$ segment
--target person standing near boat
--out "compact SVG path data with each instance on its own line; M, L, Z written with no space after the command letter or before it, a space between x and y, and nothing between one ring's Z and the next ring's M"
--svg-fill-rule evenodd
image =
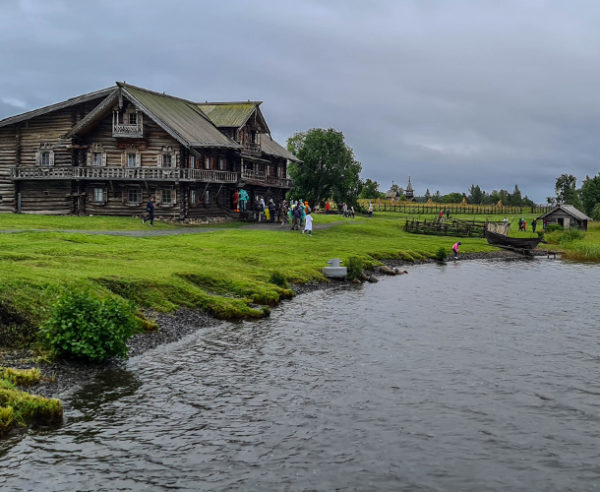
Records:
M459 247L462 243L463 242L459 241L453 245L452 248L452 249L454 253L454 259L458 259Z

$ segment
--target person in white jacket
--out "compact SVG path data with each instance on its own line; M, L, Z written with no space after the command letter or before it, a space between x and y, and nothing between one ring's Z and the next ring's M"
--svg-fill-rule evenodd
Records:
M303 234L308 231L308 233L311 237L312 235L313 218L310 211L307 211L305 221L305 226L303 231L302 232Z

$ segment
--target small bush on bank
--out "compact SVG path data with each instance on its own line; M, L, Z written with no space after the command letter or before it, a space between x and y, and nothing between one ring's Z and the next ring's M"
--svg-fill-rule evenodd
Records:
M135 310L131 303L114 298L98 299L86 292L72 291L65 291L51 307L51 316L40 328L41 341L59 356L75 357L92 361L102 361L114 356L126 357L128 353L127 341L132 336L136 329Z
M358 257L351 257L344 263L347 268L347 279L351 281L356 279L361 280L363 275L364 263L362 259Z
M585 232L575 228L570 228L562 232L560 239L560 243L564 243L582 239L585 237Z
M444 247L440 247L435 254L434 257L437 261L444 261L447 259L448 253Z

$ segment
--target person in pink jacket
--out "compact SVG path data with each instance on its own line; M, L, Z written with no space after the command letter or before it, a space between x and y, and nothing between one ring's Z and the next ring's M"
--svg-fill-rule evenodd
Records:
M461 243L463 242L459 241L453 245L452 248L452 249L454 253L454 259L456 259L458 258L459 246L463 244Z

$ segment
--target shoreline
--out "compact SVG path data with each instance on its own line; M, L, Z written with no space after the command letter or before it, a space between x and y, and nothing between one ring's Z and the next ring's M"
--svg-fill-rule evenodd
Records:
M53 362L38 361L33 349L19 349L0 353L0 366L11 367L20 369L39 368L41 372L40 383L21 389L41 396L54 398L72 389L92 381L97 375L110 368L121 367L127 363L126 359L113 358L103 363L97 364L75 360L60 360ZM158 346L178 341L186 336L202 329L212 327L224 322L204 312L187 308L182 308L170 313L161 313L147 310L144 314L159 326L157 330L134 335L129 342L129 357L136 357ZM459 261L483 260L488 261L523 261L529 259L517 253L503 250L483 253L463 253L459 255ZM352 283L334 280L291 285L296 296L319 290L350 288ZM391 268L413 266L437 262L433 258L412 262L404 260L382 260L383 264ZM382 277L391 276L372 269L369 273ZM545 252L538 252L533 256L546 256ZM448 263L456 261L449 257Z

